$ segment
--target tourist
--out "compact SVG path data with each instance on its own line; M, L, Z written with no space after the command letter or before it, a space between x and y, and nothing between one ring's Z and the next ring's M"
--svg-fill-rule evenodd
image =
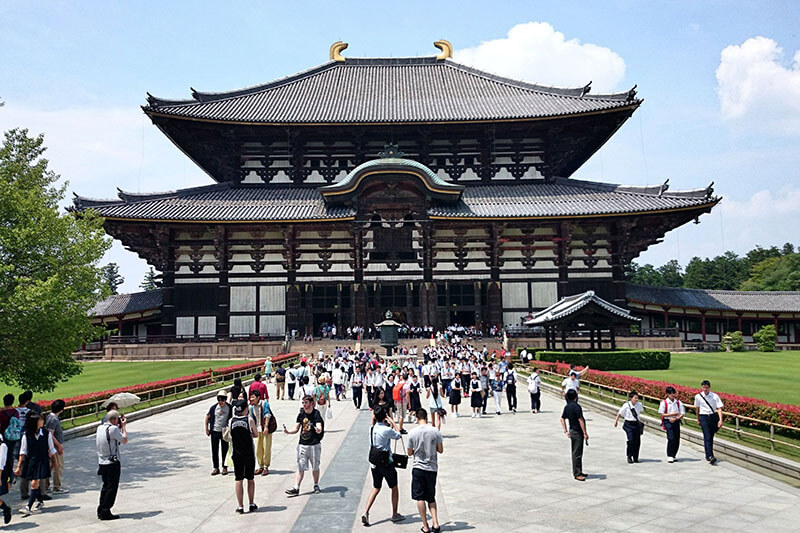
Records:
M497 416L501 415L502 401L503 392L505 387L505 381L501 373L498 369L495 374L495 378L490 380L490 386L493 396L496 413Z
M330 387L328 384L328 378L325 373L318 378L318 384L314 389L314 395L316 403L316 407L324 419L329 408L330 396Z
M41 407L32 401L33 395L32 391L25 391L20 394L18 399L19 403L17 409L19 420L24 431L28 414L31 413L41 415ZM26 500L29 496L29 479L22 477L19 484L20 488L21 499ZM45 494L41 496L43 500L51 500L50 496ZM15 451L15 462L19 455L19 447Z
M57 451L55 447L52 433L43 429L44 421L39 413L29 412L26 418L25 432L21 440L20 451L15 474L29 481L30 485L28 504L19 511L25 516L42 509L44 505L40 483L50 477L50 458L56 455Z
M296 455L297 469L295 483L292 488L285 490L286 495L290 497L299 495L299 490L306 470L311 469L314 483L313 492L318 495L321 491L319 485L321 450L321 441L324 435L324 420L319 411L315 408L313 395L305 395L302 399L303 408L298 414L295 428L289 431L284 424L284 434L295 434L300 432L299 442Z
M358 366L355 370L351 378L351 386L353 397L353 401L356 409L360 410L362 405L363 389L364 383L366 376L363 371L363 367Z
M449 396L449 403L451 412L454 413L456 418L460 417L458 409L461 402L462 396L462 391L461 382L460 378L456 378L451 381L451 388Z
M451 385L453 380L455 376L455 370L451 366L449 361L445 361L444 366L441 371L441 377L442 387L444 391L443 393L445 396L449 396L451 389Z
M377 460L379 464L371 464L371 470L373 482L373 488L368 497L364 513L361 518L363 526L369 526L369 512L375 500L381 489L384 480L391 491L392 511L391 522L401 522L405 517L398 513L399 492L398 487L398 478L396 468L392 460L391 441L401 439L401 435L398 431L392 419L384 408L378 404L373 411L374 421L370 433L370 446L381 451Z
M255 374L253 383L250 386L248 390L248 398L254 391L259 393L259 399L268 399L268 392L266 384L262 382L262 376L259 374Z
M336 364L333 370L332 377L336 399L340 402L343 397L346 401L345 387L346 379L346 374L342 364L336 363Z
M97 512L97 517L101 520L111 520L118 519L119 515L112 514L111 509L115 505L121 473L121 468L119 446L128 442L128 438L125 418L116 411L108 411L107 416L107 421L99 426L96 433L96 444L99 464L98 473L102 478L102 484Z
M516 413L517 407L516 385L517 381L516 371L514 370L514 366L512 362L508 362L505 369L505 381L506 393L509 409L511 412Z
M562 392L562 396L566 401L566 395L569 390L574 390L576 393L576 403L580 388L580 384L577 373L570 372L568 376L562 380L561 386Z
M310 379L310 373L308 363L304 358L302 358L299 367L295 371L295 375L297 379L298 384L302 385L304 382L302 378L309 378L309 380L305 380L305 383L308 383ZM301 400L303 395L300 394Z
M408 455L413 457L412 481L411 486L411 498L417 502L417 506L423 526L420 530L424 533L432 532L439 533L440 529L437 507L435 497L436 482L438 470L438 454L443 452L443 439L440 431L428 424L427 413L424 409L419 409L416 413L417 422L418 426L410 432L407 448ZM429 527L426 510L426 502L431 514L433 528Z
M233 402L233 415L230 420L230 429L235 479L235 490L238 506L235 511L238 515L244 513L243 502L244 494L243 482L246 478L248 487L249 512L255 512L258 508L254 502L255 492L255 483L254 479L255 465L253 438L258 436L256 421L249 415L247 402L241 399Z
M582 456L583 454L584 442L588 443L589 436L586 427L586 423L580 406L577 402L578 395L576 389L569 389L566 394L566 404L562 413L560 421L564 432L571 441L572 472L575 479L579 481L586 481L586 475L583 471ZM569 422L569 430L566 424L567 419Z
M256 427L257 438L256 457L258 468L254 471L254 475L267 475L269 466L271 461L271 435L267 433L266 420L267 401L262 399L257 391L251 391L249 398L249 414Z
M0 432L0 508L3 514L4 524L8 524L11 520L12 514L11 507L1 498L9 493L10 487L12 480L7 463L11 461L11 450L3 438L3 432ZM13 403L13 394L12 397L12 405Z
M285 394L286 376L287 370L283 367L283 363L278 363L277 367L275 371L276 393L276 399L281 400L285 399Z
M380 407L391 417L392 416L391 405L388 400L387 390L382 388L378 390L378 391L376 400L373 409ZM372 420L373 425L375 420L375 419L373 411Z
M222 475L228 475L228 470L226 461L229 445L227 441L223 439L223 431L226 428L231 417L231 407L227 402L227 395L222 391L217 394L217 402L210 406L209 410L205 418L205 434L211 438L212 462L213 468L211 475L213 476L221 474L219 468L220 464L219 457L220 445L221 443L222 471Z
M290 400L294 401L294 396L297 380L295 365L294 363L290 363L290 367L286 372L286 384L288 391L288 396Z
M483 402L483 397L485 393L482 388L481 381L477 378L477 373L473 372L472 374L472 378L469 383L470 397L471 405L473 412L472 418L479 418L481 415L481 409Z
M264 364L264 375L266 383L271 383L272 372L273 366L272 359L271 357L267 357ZM268 399L268 396L262 396L263 399Z
M710 390L710 383L707 379L701 382L702 391L694 396L694 405L696 409L697 421L702 429L704 444L705 458L713 466L718 460L714 455L713 447L714 435L723 426L723 403L719 396Z
M534 368L528 379L528 391L530 395L531 405L531 413L536 413L540 412L541 406L540 398L541 394L541 380L538 368Z
M65 494L70 491L62 486L62 477L64 468L63 443L64 439L61 421L59 415L65 409L65 401L62 399L56 399L50 404L51 412L46 416L44 425L45 429L52 434L54 443L57 453L53 458L51 472L53 483L52 492L55 494ZM49 492L50 483L50 479L45 479L45 492Z
M298 381L300 385L298 392L298 394L301 399L301 407L303 402L303 398L307 395L309 395L315 398L316 390L315 386L310 385L309 380L311 378L307 375L301 377Z
M659 405L659 413L661 417L662 426L666 432L667 442L667 457L669 463L674 463L677 459L677 454L680 443L680 429L681 421L685 416L685 407L677 398L676 389L669 385L666 389L667 397Z
M626 434L627 439L626 450L626 455L628 463L638 463L641 443L641 435L644 429L644 425L639 416L644 412L644 408L639 400L639 396L635 390L628 393L628 399L619 410L615 418L614 427L617 427L620 417L624 418L623 428Z
M407 391L408 375L403 372L392 390L392 397L394 406L396 410L398 420L399 430L400 434L406 434L407 432L404 428L405 419L408 413L408 398Z
M586 366L581 370L580 371L576 369L576 365L574 364L570 364L570 369L569 374L570 376L574 375L575 377L579 378L586 374L589 370L590 369L588 365Z
M422 408L420 396L421 384L416 373L411 376L411 380L408 386L408 403L410 412L413 413Z
M241 378L235 378L233 385L230 390L229 393L228 403L232 405L234 401L241 399L241 400L245 400L245 390Z
M481 398L481 402L482 414L486 414L486 410L487 406L488 398L491 392L491 385L487 367L483 366L481 369L479 378L483 394Z
M3 398L4 407L0 414L0 438L2 438L7 448L8 454L5 463L5 470L1 473L8 481L10 491L10 486L13 482L13 477L14 465L19 452L20 441L24 430L24 425L20 420L20 416L17 410L14 406L15 396L12 394L6 394Z
M393 373L397 371L396 363L393 363L393 367L389 370L385 380L384 388L386 400L388 407L387 411L389 414L389 416L393 418L396 408L394 404L394 399L393 395L395 384L395 374Z

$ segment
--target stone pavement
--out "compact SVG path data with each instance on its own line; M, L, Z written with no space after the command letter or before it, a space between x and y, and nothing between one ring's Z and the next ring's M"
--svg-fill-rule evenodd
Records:
M624 455L624 433L609 418L586 411L590 443L583 460L589 479L581 484L570 476L569 443L559 427L562 400L544 394L544 412L534 415L528 411L527 393L520 387L520 411L516 414L490 415L480 419L449 417L443 428L444 440L437 493L441 523L444 531L663 531L711 529L769 531L800 531L800 491L722 460L715 468L706 464L699 450L683 443L677 464L666 463L664 435L650 430L643 437L641 464L628 465ZM42 531L209 531L333 531L366 530L359 520L372 484L367 465L369 412L357 413L350 402L333 403L334 419L328 421L323 446L321 495L311 495L312 481L308 472L299 497L287 498L282 492L293 484L297 435L274 434L271 475L256 478L257 513L236 516L233 475L210 477L210 445L202 430L203 418L212 399L129 424L130 443L122 447L122 483L115 511L123 516L116 522L98 522L94 516L99 489L93 437L67 442L65 483L73 492L50 500L42 513L25 518L16 513L11 524L2 529L19 530L39 526ZM419 531L420 521L410 497L410 470L400 470L400 512L408 517L403 523L390 524L390 491L384 487L371 511L372 531ZM299 401L272 401L279 423L291 426L299 408ZM7 500L20 507L16 497Z

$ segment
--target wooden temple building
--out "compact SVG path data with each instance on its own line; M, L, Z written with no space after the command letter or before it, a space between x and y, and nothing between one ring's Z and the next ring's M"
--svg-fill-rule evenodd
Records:
M503 78L453 62L449 42L438 41L439 56L371 59L342 57L343 43L334 44L327 63L261 85L220 93L193 91L189 100L169 100L149 95L143 110L159 129L215 182L211 185L147 195L120 191L117 199L74 198L74 211L94 210L104 217L106 231L161 272L160 311L118 320L140 335L158 335L164 338L282 336L288 331L317 332L321 326L336 324L340 330L379 322L388 308L398 321L420 326L516 324L532 310L546 309L560 298L590 290L617 306L627 306L623 265L674 229L710 211L719 201L710 187L673 192L667 185L629 186L572 179L573 175L625 122L642 103L634 89L617 94L593 94L589 87L555 88Z

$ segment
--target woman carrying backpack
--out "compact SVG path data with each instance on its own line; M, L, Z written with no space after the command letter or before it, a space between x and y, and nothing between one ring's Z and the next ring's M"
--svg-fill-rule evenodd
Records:
M317 410L319 411L323 419L324 419L329 408L330 398L330 387L328 384L328 379L327 374L322 374L318 380L318 384L314 390L314 396Z

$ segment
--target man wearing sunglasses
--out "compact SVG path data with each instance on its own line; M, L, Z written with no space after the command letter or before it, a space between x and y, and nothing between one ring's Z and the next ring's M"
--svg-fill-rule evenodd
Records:
M302 408L298 414L295 428L290 431L284 425L284 434L294 434L301 432L297 449L297 467L296 480L293 487L284 492L291 497L299 495L299 488L305 472L311 468L314 482L314 494L320 493L319 481L320 473L321 443L324 433L324 420L320 412L315 408L313 395L305 395L302 399Z

